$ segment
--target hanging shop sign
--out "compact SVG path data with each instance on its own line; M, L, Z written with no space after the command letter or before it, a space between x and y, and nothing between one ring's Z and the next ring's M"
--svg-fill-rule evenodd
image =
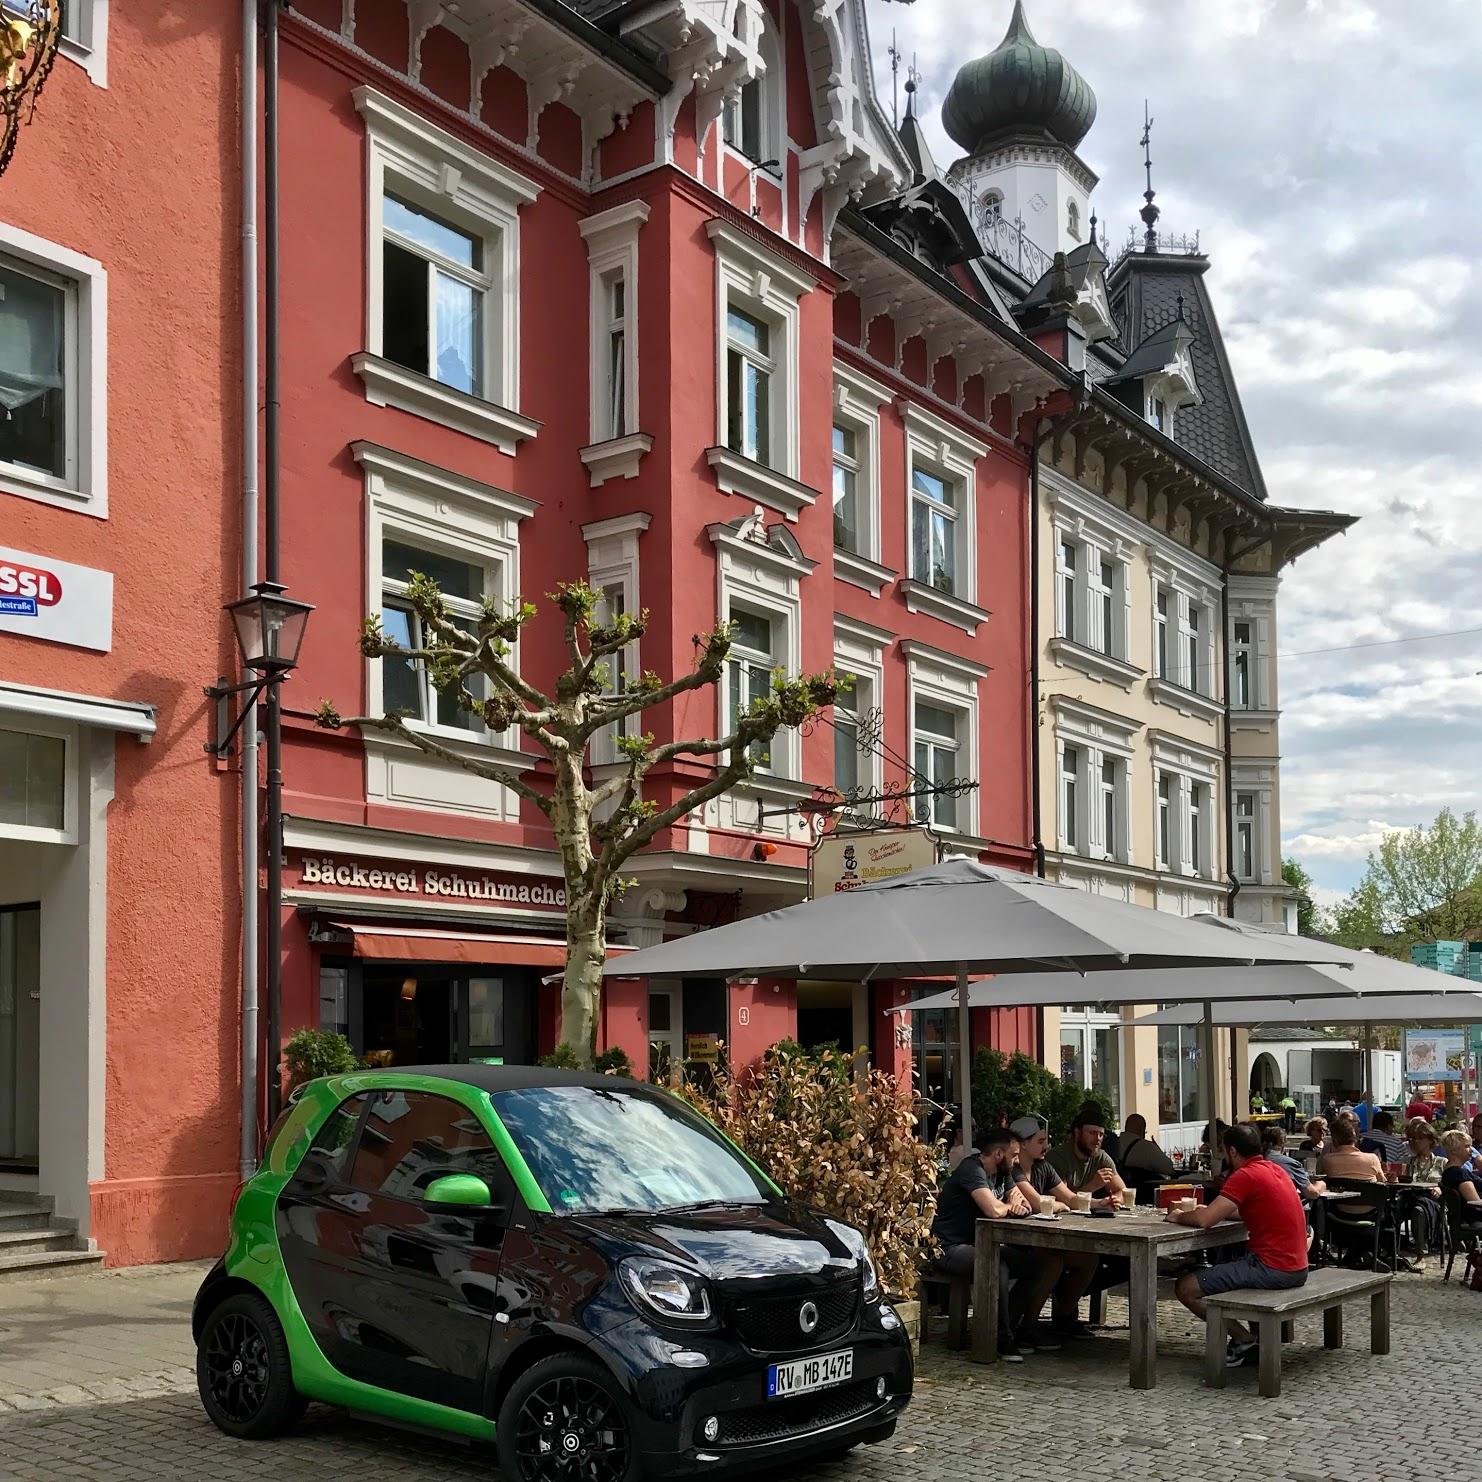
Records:
M0 546L0 631L105 652L112 648L113 573Z
M936 864L936 843L924 829L909 829L824 835L812 852L810 876L810 897L815 898L853 890Z
M298 885L328 892L351 891L373 897L413 897L440 902L451 900L525 908L563 914L568 903L564 884L549 878L458 869L401 860L307 854L289 860L290 873L298 865Z

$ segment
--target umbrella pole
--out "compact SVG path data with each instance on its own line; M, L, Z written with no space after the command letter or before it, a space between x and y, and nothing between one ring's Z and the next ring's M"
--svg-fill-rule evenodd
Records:
M1212 1002L1203 1003L1203 1043L1201 1075L1209 1120L1210 1138L1209 1147L1211 1172L1219 1172L1222 1165L1223 1152L1217 1136L1216 1095L1217 1081L1215 1047L1215 1028Z
M957 975L959 1060L958 1075L961 1110L961 1147L965 1157L973 1145L973 1124L971 1102L971 1054L969 998L969 981L966 971L959 971Z

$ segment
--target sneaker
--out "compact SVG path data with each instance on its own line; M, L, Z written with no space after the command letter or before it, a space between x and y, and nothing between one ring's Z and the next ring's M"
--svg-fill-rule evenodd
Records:
M1001 1362L1016 1364L1021 1364L1025 1361L1024 1354L1011 1338L1000 1338L998 1346L998 1354Z
M1090 1325L1077 1320L1058 1321L1051 1323L1050 1330L1056 1338L1072 1341L1091 1341L1096 1335Z
M1240 1342L1230 1338L1227 1344L1225 1365L1229 1370L1255 1365L1259 1358L1259 1344L1252 1342Z

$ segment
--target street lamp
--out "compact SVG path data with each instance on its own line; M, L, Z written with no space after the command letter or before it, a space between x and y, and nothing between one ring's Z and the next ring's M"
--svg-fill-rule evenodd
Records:
M224 677L203 692L218 705L215 733L221 738L205 742L204 750L222 759L230 754L231 743L267 687L280 682L296 667L311 605L282 596L285 589L278 583L265 581L254 584L250 594L226 605L225 612L229 613L244 667L259 676L237 685L228 685ZM250 691L234 723L222 734L229 697Z

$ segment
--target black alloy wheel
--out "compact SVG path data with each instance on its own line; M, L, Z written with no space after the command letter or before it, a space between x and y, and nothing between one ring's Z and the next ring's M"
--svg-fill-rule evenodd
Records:
M197 1349L197 1376L199 1396L210 1418L225 1433L242 1439L260 1439L283 1433L301 1417L307 1404L292 1386L290 1361L285 1336L269 1302L255 1293L239 1293L224 1300L206 1319Z
M522 1482L631 1482L638 1474L638 1462L625 1402L612 1379L600 1365L585 1356L557 1354L536 1364L511 1387L500 1413L496 1433L501 1470Z

